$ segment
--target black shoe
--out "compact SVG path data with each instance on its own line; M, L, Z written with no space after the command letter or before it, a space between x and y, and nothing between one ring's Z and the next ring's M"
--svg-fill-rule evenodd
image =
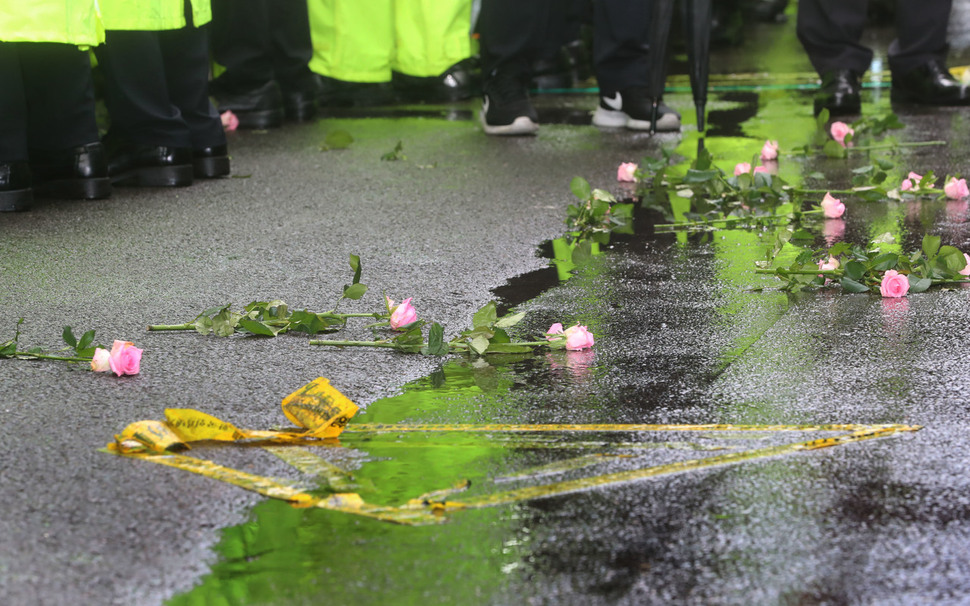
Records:
M286 119L298 122L305 122L313 120L317 114L317 101L322 88L320 77L307 69L305 74L296 81L291 83L281 82L283 105Z
M239 129L263 129L274 128L282 126L285 114L282 93L279 85L275 80L270 80L259 88L242 92L226 89L217 79L211 83L210 89L220 113L230 110L239 118Z
M192 154L192 161L194 177L210 179L226 176L230 174L230 162L226 145L220 145L211 147L197 149L193 149Z
M514 75L496 72L491 75L483 86L483 106L480 116L485 133L491 135L528 135L535 134L539 127L537 114L529 98L526 86L522 78Z
M963 106L970 105L970 88L956 80L947 69L942 60L934 59L919 67L899 75L893 73L892 77L891 100L897 102L939 106Z
M105 150L100 141L72 148L53 151L31 150L29 154L34 191L38 197L69 199L98 199L107 198L111 193L111 184L108 174L108 167Z
M24 211L29 209L33 198L30 169L28 163L0 163L0 212Z
M678 131L681 126L681 116L673 109L663 104L662 100L658 103L656 126L653 125L653 101L645 87L632 87L621 91L600 91L600 101L592 120L593 125L604 127L623 127L633 130L651 130L652 125L654 131L661 132L669 132Z
M113 148L109 144L108 169L111 182L115 184L154 187L179 187L188 186L193 183L193 153L191 148L146 145L140 144L127 144Z
M445 103L455 102L471 98L475 93L475 86L474 63L470 58L454 64L438 76L422 77L408 75L396 72L392 72L392 86L402 100L412 102Z
M823 109L828 109L831 116L852 115L861 113L861 87L858 75L853 71L846 69L841 69L823 73L820 88L814 97L814 115L820 114Z
M340 80L320 75L321 88L317 101L319 108L334 107L368 107L392 104L395 100L390 83L353 82Z

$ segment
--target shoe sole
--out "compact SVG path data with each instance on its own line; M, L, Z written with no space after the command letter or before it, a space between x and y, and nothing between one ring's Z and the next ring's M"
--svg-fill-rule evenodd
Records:
M192 185L194 180L194 170L191 164L163 167L150 167L136 168L111 177L112 184L127 186L154 187L183 187Z
M830 117L853 115L861 114L861 100L838 106L827 106L823 104L813 103L814 115L817 116L821 113L823 109L828 109Z
M193 159L193 173L195 178L212 179L230 175L230 161L228 156L219 156L217 157L211 157L197 158Z
M111 191L111 179L107 177L101 178L69 179L51 181L35 185L34 189L36 197L62 199L79 199L88 200L109 198Z
M243 129L253 129L260 130L281 127L284 121L285 113L282 108L268 110L250 111L241 112L233 111L239 120L238 128Z
M33 193L31 188L26 189L12 190L0 192L0 212L20 212L29 210L33 200Z
M623 111L606 109L598 106L591 122L596 126L614 128L626 128L631 130L646 131L651 130L651 121L632 118ZM656 132L670 132L679 130L681 126L681 119L674 112L660 115L656 125Z
M505 125L489 125L486 121L484 113L481 114L481 122L485 133L489 135L508 136L512 136L531 135L536 134L540 125L526 116L521 116L515 119L511 124Z

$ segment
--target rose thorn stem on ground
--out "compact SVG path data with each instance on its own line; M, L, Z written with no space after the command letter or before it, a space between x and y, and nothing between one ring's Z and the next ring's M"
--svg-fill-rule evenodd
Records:
M91 362L91 358L58 356L43 354L17 351L11 354L3 356L6 357L25 357L72 362Z

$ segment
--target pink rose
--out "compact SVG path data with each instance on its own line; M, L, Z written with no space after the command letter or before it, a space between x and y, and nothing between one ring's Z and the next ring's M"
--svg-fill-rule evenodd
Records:
M753 172L755 174L759 173L770 174L770 172L768 168L764 166L758 166L754 167Z
M819 260L818 265L819 269L823 271L829 271L834 270L839 268L840 264L838 260L834 257L830 256L826 261Z
M841 217L845 211L845 206L840 200L833 197L830 193L826 193L821 203L821 207L826 218L832 219Z
M109 354L109 362L110 370L114 372L117 376L138 374L140 369L140 362L143 350L136 347L130 342L115 340L112 348Z
M581 350L594 346L594 339L592 334L588 331L587 327L583 326L577 324L565 330L564 334L566 338L566 350Z
M970 255L964 252L964 256L967 264L963 269L959 270L959 274L966 276L970 276Z
M399 305L395 307L390 317L390 325L392 329L399 329L418 320L415 308L411 304L412 298L407 298ZM390 305L393 306L393 301L388 300Z
M546 332L546 337L548 341L553 341L557 339L559 335L563 334L564 331L561 323L554 323Z
M954 177L945 185L944 190L947 198L958 200L970 196L970 190L965 179L958 179Z
M764 144L762 149L760 158L762 162L776 160L778 156L779 147L777 141L767 140Z
M738 176L742 174L751 172L751 167L750 163L742 162L735 165L734 171L734 175Z
M625 162L619 165L617 172L617 180L621 182L636 182L635 172L638 168L637 163Z
M110 355L108 350L101 348L96 348L91 364L92 371L97 372L106 372L111 370L109 359Z
M835 121L830 128L830 132L832 136L838 143L844 147L846 146L845 139L847 135L854 135L854 129L853 129L845 123L840 121Z
M239 125L239 119L232 111L228 110L221 113L220 116L222 124L225 130L231 132L236 130Z
M905 296L909 288L909 282L906 276L900 274L895 270L889 270L884 273L880 286L880 291L883 297L890 297L897 298Z
M900 191L909 191L914 189L914 183L909 179L904 179L901 184Z

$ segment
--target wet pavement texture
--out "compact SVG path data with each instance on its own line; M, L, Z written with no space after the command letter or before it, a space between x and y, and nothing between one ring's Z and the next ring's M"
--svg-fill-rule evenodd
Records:
M620 236L566 282L540 253L544 242L562 235L573 175L620 194L616 166L673 148L681 170L698 149L689 94L677 91L668 99L685 117L684 133L653 135L598 130L588 125L592 93L537 97L542 128L538 138L487 139L477 126L477 103L343 112L307 125L231 135L234 177L175 191L120 189L106 202L41 204L30 213L0 216L0 341L11 337L20 316L22 344L55 349L64 325L97 330L99 343L128 338L145 350L141 375L117 379L54 362L0 361L0 601L6 604L304 604L446 603L451 604L960 604L970 595L970 480L964 456L970 446L969 289L934 290L899 300L827 291L786 295L753 269L775 242L772 231L724 230L702 235L655 234L656 213L640 211L633 235ZM330 511L299 509L214 480L97 451L131 421L162 418L164 408L195 408L249 429L287 425L278 408L282 397L320 375L364 408L352 423L912 424L921 431L450 514L440 526L401 526ZM513 434L497 432L346 434L337 446L309 449L324 460L351 470L361 495L377 504L394 504L471 478L470 494L814 439L804 432ZM598 340L593 352L560 352L488 361L310 347L299 333L265 340L145 332L146 324L183 322L214 305L280 298L295 308L329 309L352 276L347 259L359 253L368 296L341 309L371 311L385 293L396 300L411 296L421 317L437 321L455 335L490 298L529 314L517 334L534 336L555 322L587 324ZM790 150L812 139L811 95L793 77L760 90L713 88L706 147L723 168L751 159L768 137ZM840 240L860 243L889 231L909 251L928 233L970 251L967 202L872 203L848 199L845 221L812 226L817 245ZM895 108L907 126L896 135L903 141L947 139L948 147L902 149L890 179L932 169L938 175L968 173L968 110ZM790 183L843 188L864 158L837 159L784 157L779 174ZM302 478L294 468L261 450L206 446L188 452L266 477ZM864 114L888 111L888 88L866 89ZM320 151L325 135L343 128L355 138L347 150ZM787 75L809 71L803 56L775 52ZM794 34L790 23L765 32L790 49ZM401 140L406 161L380 161ZM567 462L604 453L612 456L568 469ZM341 335L369 338L360 323Z

